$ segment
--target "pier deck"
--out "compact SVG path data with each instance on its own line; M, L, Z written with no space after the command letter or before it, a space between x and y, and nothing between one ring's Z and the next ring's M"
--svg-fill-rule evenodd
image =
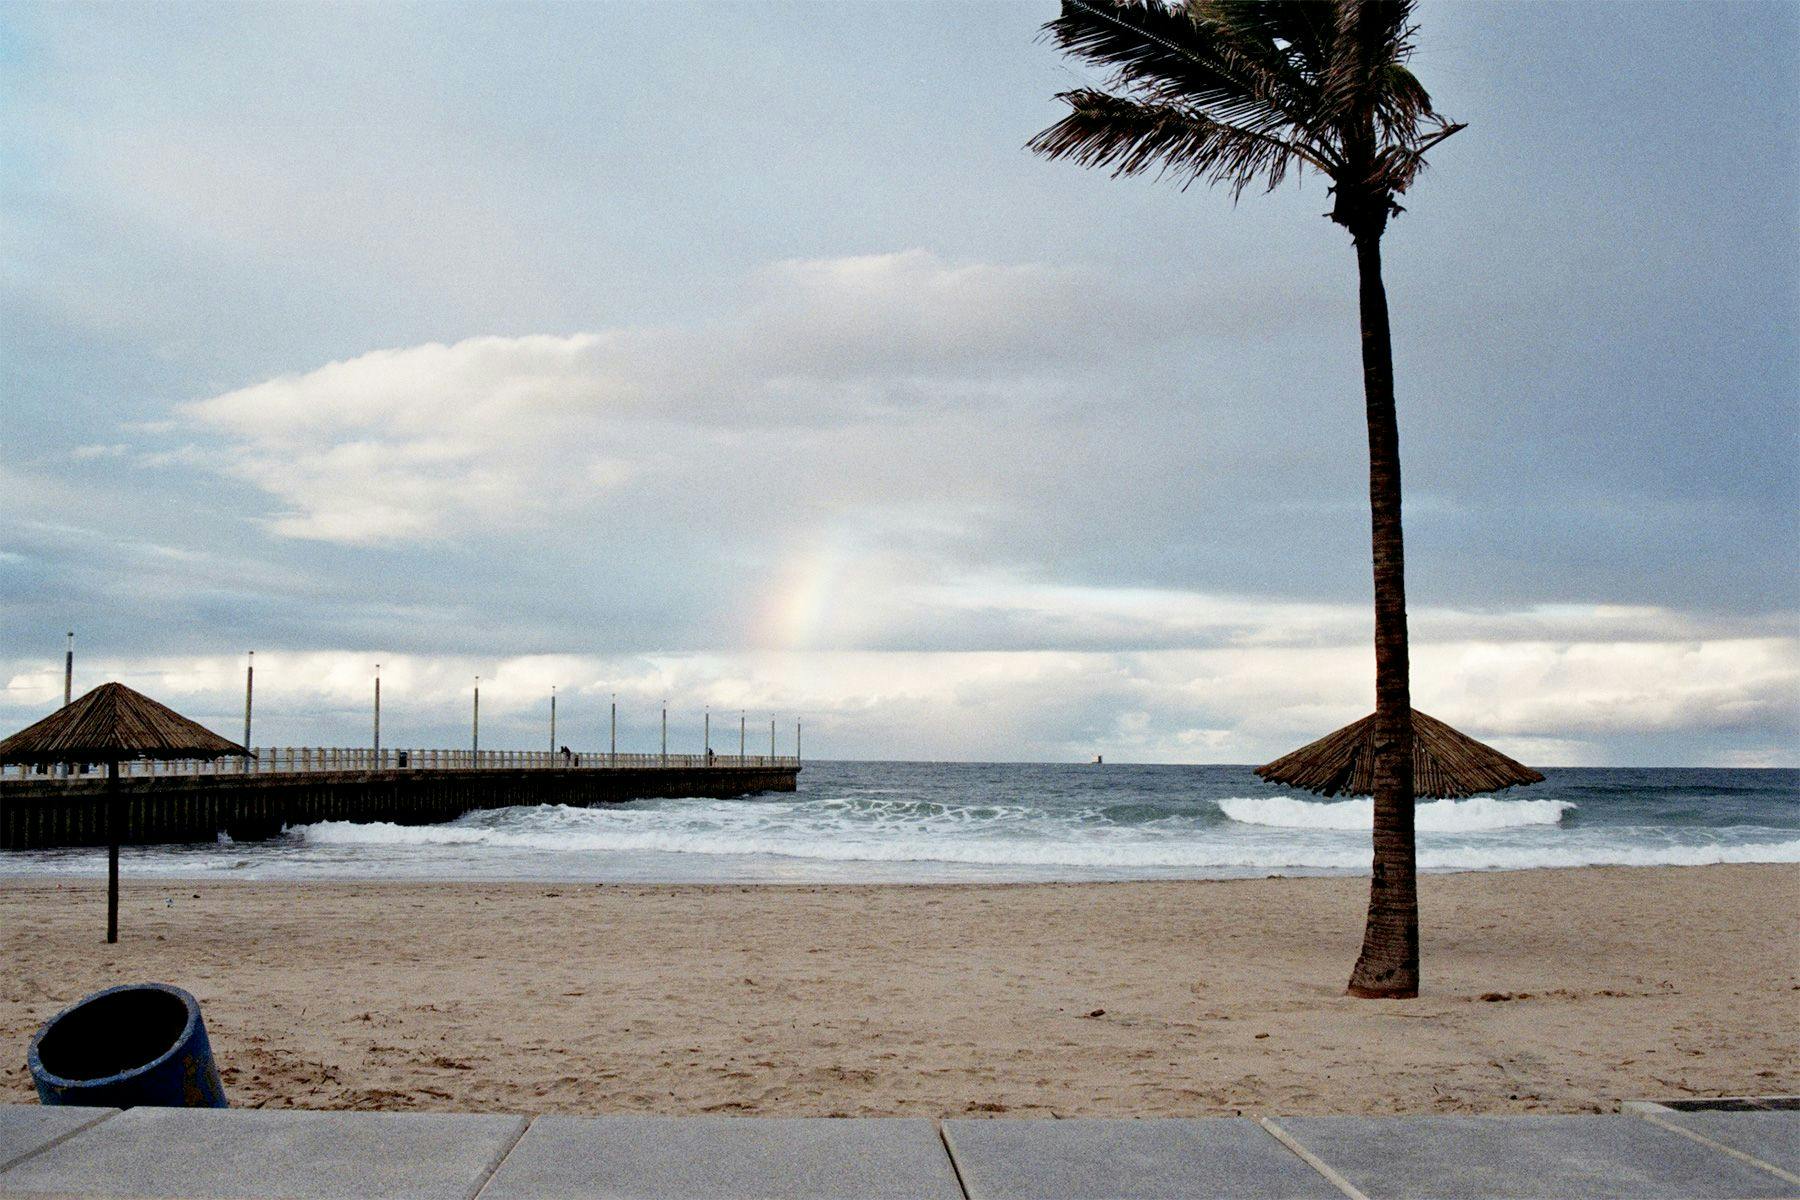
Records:
M242 759L208 763L122 764L118 795L119 840L123 845L210 842L222 833L238 841L277 836L283 827L332 820L420 825L449 821L469 811L534 804L596 805L663 797L730 797L796 790L800 763L786 756L581 755L581 765L546 752L369 751L322 748L280 748L247 765ZM12 776L0 781L0 851L107 845L108 793L103 772L65 778Z

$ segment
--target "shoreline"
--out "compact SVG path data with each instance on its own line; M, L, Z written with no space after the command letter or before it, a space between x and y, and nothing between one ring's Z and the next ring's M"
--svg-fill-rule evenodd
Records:
M776 879L762 878L686 879L430 874L424 867L416 874L374 875L247 875L228 870L189 874L132 871L131 852L147 847L122 847L120 887L193 886L224 887L403 887L537 888L552 887L672 890L945 888L952 889L1248 884L1283 881L1366 881L1371 877L1369 869L1319 867L1280 871L1256 868L1247 873L1228 875L1166 875L1077 878L945 878L845 880L828 877L813 879ZM1800 862L1782 859L1686 863L1599 863L1417 868L1419 878L1586 872L1643 872L1759 868L1800 868ZM0 858L0 891L41 885L58 886L105 883L104 857L98 867L80 871L8 870ZM104 855L104 848L88 852Z
M41 1020L91 990L126 980L164 979L199 997L233 1104L317 1108L414 1108L517 1112L1087 1116L1609 1110L1629 1098L1800 1092L1800 934L1782 913L1800 909L1800 865L1733 866L1529 868L1421 875L1424 995L1413 1002L1350 1001L1341 994L1361 934L1368 876L1042 883L626 883L125 878L118 947L103 944L104 881L88 876L0 877L0 940L12 969L0 986L0 1036L15 1049L0 1100L30 1101L23 1047Z
M121 857L121 889L194 886L236 888L456 888L489 889L596 888L660 891L824 890L935 889L955 890L1213 885L1243 885L1282 882L1368 881L1371 872L1322 868L1301 873L1268 872L1227 876L1185 876L1072 879L777 880L761 879L679 880L540 877L376 876L248 876L222 872L207 874L131 874L129 858ZM1417 870L1419 879L1600 872L1674 872L1768 868L1800 871L1800 863L1771 860L1742 862L1461 867ZM61 888L105 883L106 871L68 872L9 872L0 867L0 893L42 886Z

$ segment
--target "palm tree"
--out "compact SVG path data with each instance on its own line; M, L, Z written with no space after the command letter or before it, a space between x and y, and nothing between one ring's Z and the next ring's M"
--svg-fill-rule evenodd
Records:
M1463 127L1436 114L1427 93L1406 66L1413 47L1412 0L1191 0L1177 7L1159 0L1063 0L1062 13L1043 30L1061 50L1111 71L1109 89L1081 88L1058 95L1071 111L1028 143L1033 152L1130 177L1153 170L1181 181L1228 185L1235 199L1255 183L1270 189L1309 168L1331 180L1332 219L1352 237L1359 271L1362 360L1369 448L1375 614L1376 707L1373 858L1371 896L1365 939L1347 990L1358 997L1413 997L1418 990L1418 934L1412 767L1412 726L1404 584L1401 483L1388 311L1381 270L1381 240L1398 202L1425 166L1425 152Z

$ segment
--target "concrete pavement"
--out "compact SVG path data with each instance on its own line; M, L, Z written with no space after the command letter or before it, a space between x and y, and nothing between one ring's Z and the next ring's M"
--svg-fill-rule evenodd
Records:
M1056 1121L592 1117L262 1110L82 1109L0 1106L0 1197L181 1198L185 1200L372 1200L959 1200L1536 1200L1800 1200L1800 1110L1755 1100L1735 1111L1683 1111L1648 1103L1608 1116L1303 1117Z

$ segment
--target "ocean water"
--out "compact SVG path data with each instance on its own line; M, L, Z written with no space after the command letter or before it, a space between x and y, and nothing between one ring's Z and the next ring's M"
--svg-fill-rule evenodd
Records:
M448 824L415 827L338 822L296 827L266 842L125 848L125 874L249 878L425 879L686 882L916 882L1196 878L1367 873L1371 808L1368 800L1327 800L1261 783L1247 766L1033 765L1029 764L808 763L796 792L730 800L672 799L593 809L536 805L473 813ZM1800 862L1800 770L1556 769L1543 784L1470 800L1421 802L1416 810L1420 866L1428 872L1592 865L1685 865L1730 862ZM0 855L0 874L101 873L104 852L54 851Z

